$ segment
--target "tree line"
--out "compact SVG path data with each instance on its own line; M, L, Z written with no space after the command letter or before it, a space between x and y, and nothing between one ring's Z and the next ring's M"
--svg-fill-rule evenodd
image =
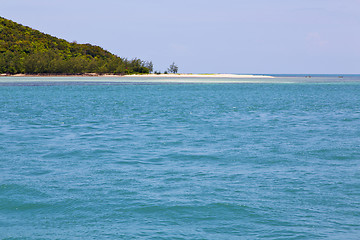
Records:
M19 74L17 73L35 74L39 74L43 73L48 74L72 74L95 73L103 74L107 73L116 74L126 74L145 73L149 73L149 69L144 66L147 64L139 59L128 60L126 59L113 57L104 59L95 57L90 57L82 55L66 58L62 57L57 50L50 50L42 52L37 52L25 55L8 51L0 53L0 73Z

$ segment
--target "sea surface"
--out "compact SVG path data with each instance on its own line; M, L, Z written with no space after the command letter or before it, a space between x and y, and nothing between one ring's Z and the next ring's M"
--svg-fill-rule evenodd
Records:
M82 82L30 84L7 83L0 86L0 239L359 239L360 233L360 78L345 79L323 76L317 80L300 77L295 81L259 83L197 84L86 83Z

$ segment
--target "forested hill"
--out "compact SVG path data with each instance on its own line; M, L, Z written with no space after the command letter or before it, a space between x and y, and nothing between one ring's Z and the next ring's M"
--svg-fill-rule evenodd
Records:
M128 60L117 56L105 50L100 47L89 44L83 44L71 43L65 40L60 39L14 22L10 20L0 17L0 73L17 74L21 73L34 74L71 74L94 73L130 74L139 73L149 73L148 63L144 62L139 59Z

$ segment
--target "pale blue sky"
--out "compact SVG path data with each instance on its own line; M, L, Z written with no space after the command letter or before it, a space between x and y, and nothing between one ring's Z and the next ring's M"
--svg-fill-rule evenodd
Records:
M137 57L146 60L152 60L156 70L163 71L174 61L178 64L180 72L209 73L300 73L308 74L321 73L360 73L360 0L224 0L220 1L210 0L100 0L0 0L0 16L10 19L22 24L67 40L98 45L122 57L133 58Z

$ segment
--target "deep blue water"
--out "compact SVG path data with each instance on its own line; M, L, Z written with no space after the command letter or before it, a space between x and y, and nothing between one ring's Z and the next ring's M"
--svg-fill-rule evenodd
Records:
M120 85L0 86L0 239L359 239L360 232L360 83L317 84L242 84Z

